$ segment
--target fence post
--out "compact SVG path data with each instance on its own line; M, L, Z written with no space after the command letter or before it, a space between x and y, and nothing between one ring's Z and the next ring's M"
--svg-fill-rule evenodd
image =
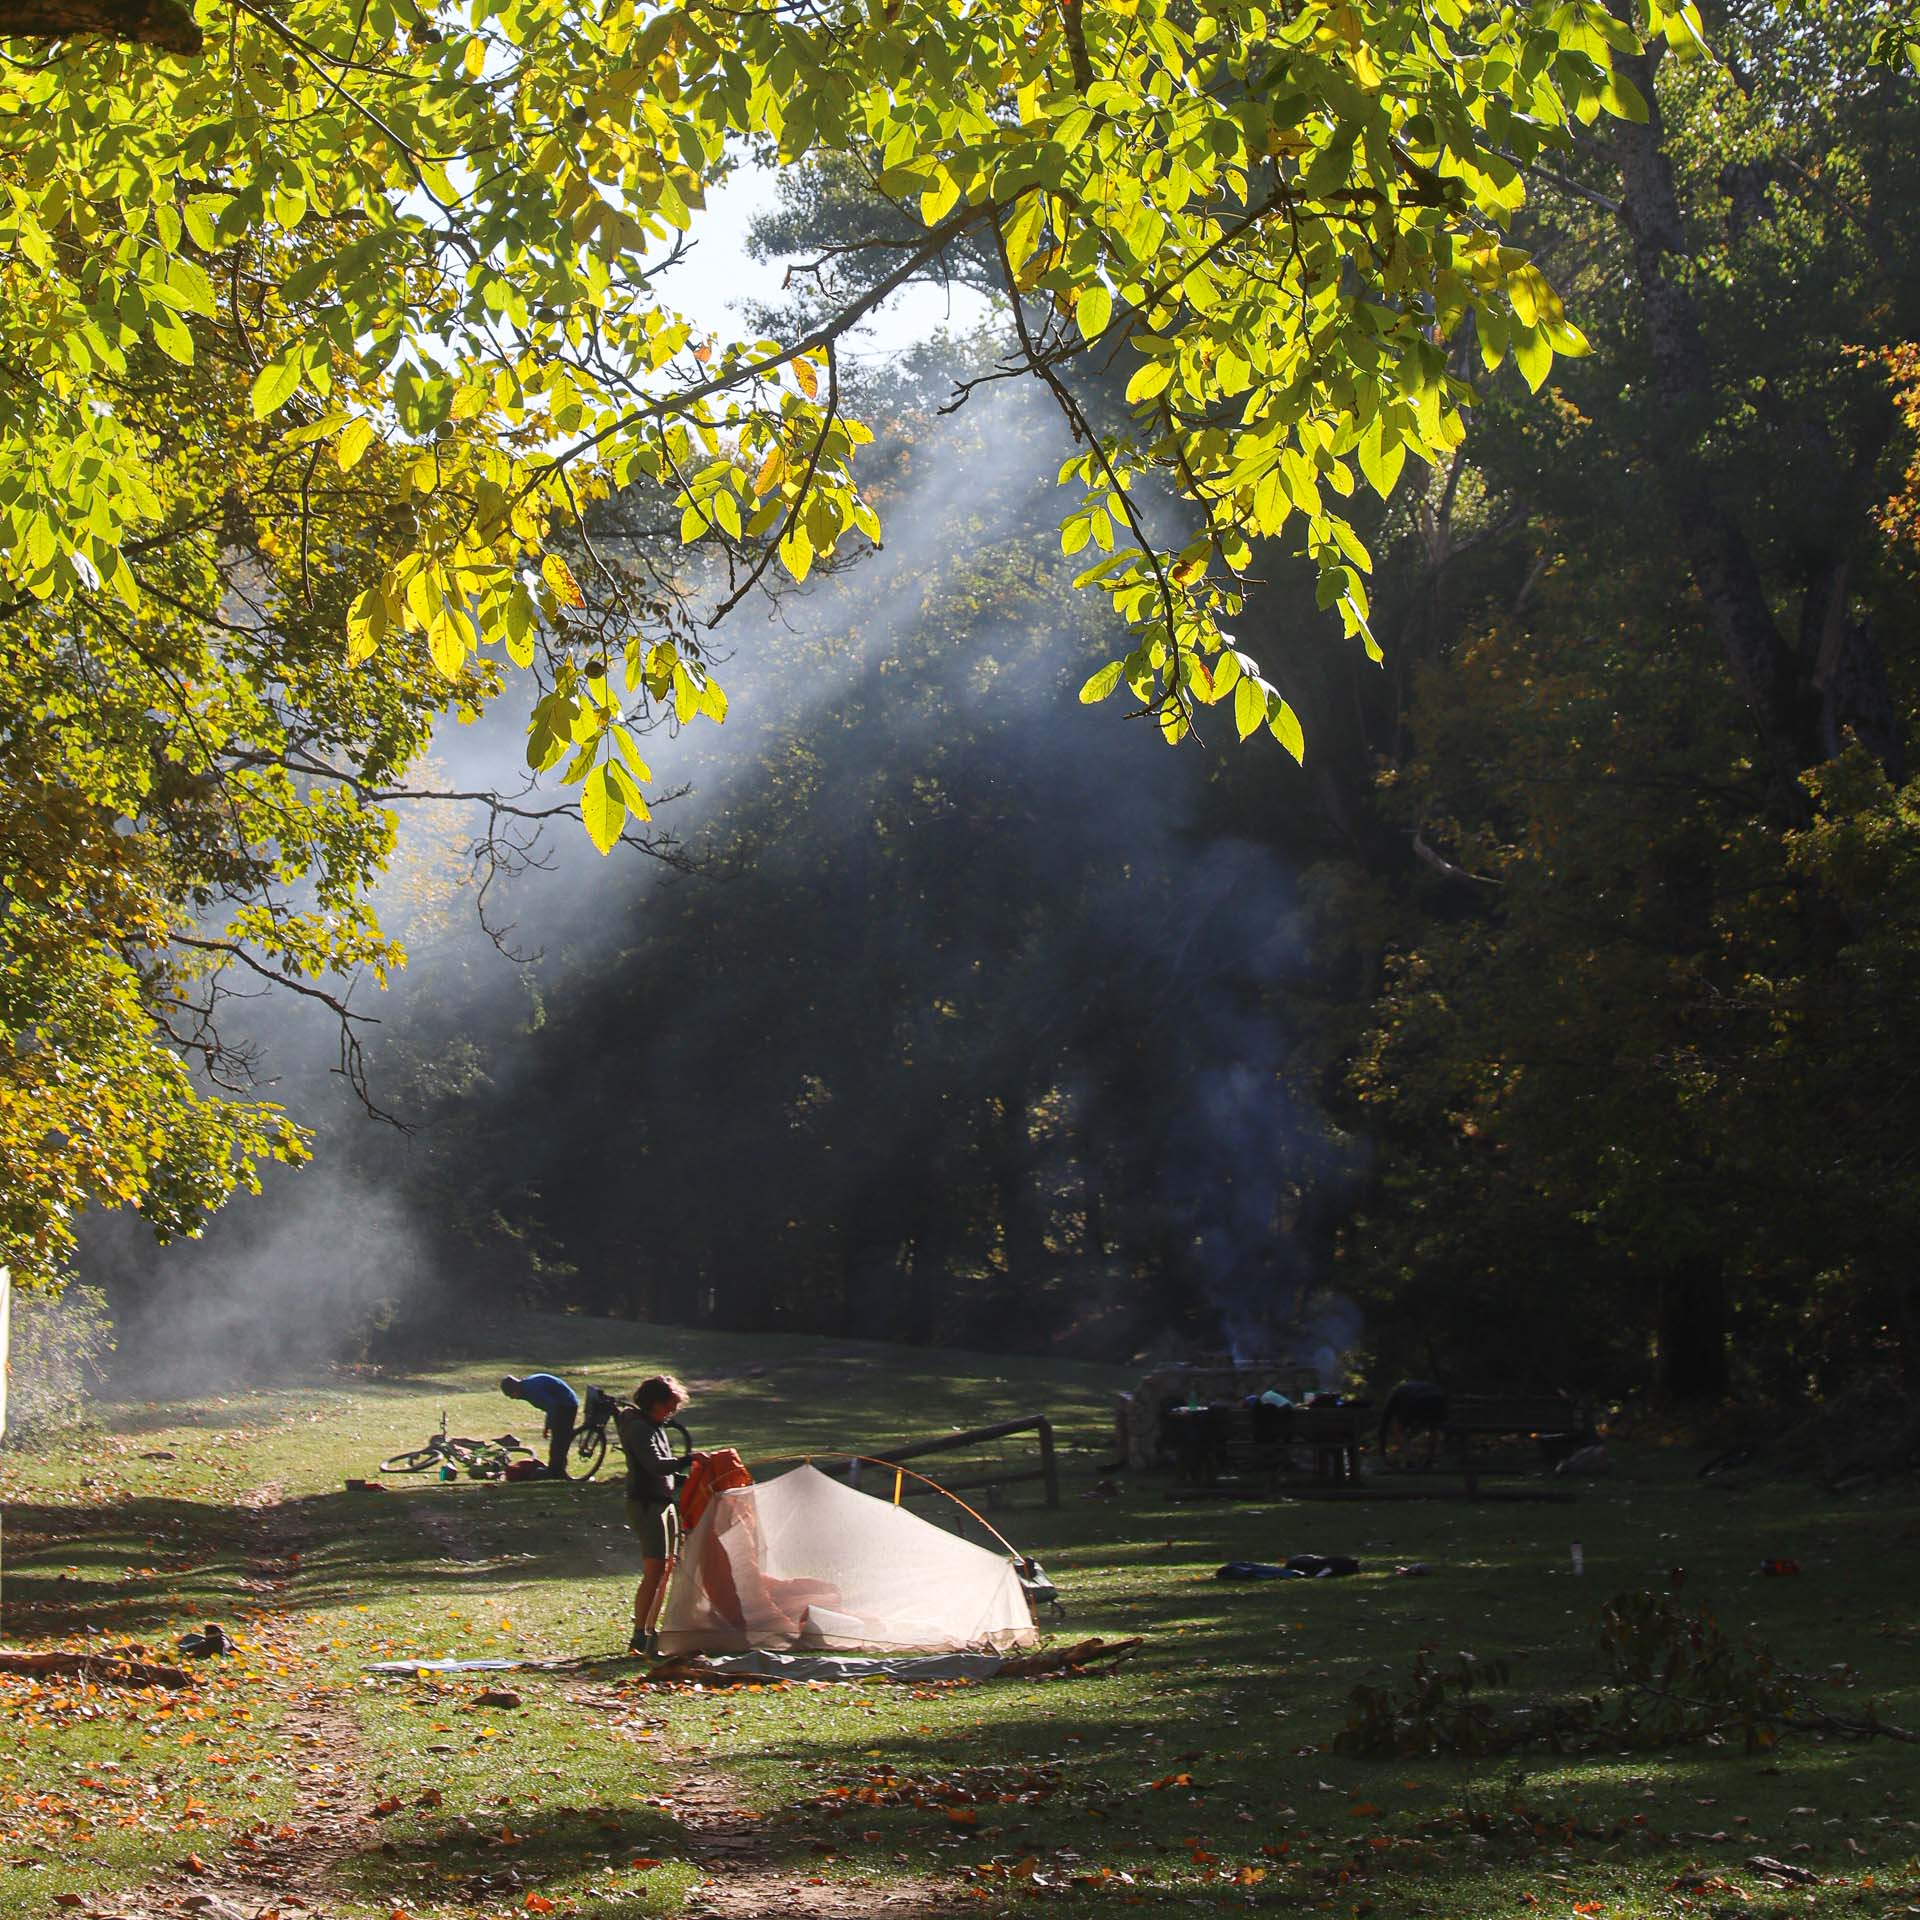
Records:
M1042 1416L1036 1421L1044 1481L1046 1506L1057 1509L1061 1503L1053 1427L1049 1418Z

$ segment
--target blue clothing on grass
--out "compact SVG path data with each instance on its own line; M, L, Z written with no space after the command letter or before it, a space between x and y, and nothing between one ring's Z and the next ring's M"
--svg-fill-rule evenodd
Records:
M564 1415L571 1417L578 1413L579 1398L563 1379L548 1373L535 1373L523 1377L520 1382L520 1397L549 1416Z

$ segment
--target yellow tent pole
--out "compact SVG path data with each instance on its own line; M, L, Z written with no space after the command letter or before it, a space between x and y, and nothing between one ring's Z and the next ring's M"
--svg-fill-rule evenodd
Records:
M896 1473L896 1484L901 1476L910 1477L951 1501L977 1521L981 1527L1006 1549L1010 1557L1017 1561L1023 1558L1017 1549L976 1509L950 1490L931 1478L894 1462L867 1456L856 1456L852 1459L863 1463L889 1468Z

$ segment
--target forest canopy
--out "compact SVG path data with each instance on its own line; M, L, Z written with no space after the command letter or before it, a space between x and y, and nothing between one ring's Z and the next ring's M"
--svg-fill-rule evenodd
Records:
M1367 553L1347 501L1456 446L1471 389L1444 344L1470 318L1488 367L1511 355L1533 385L1581 339L1511 226L1534 170L1588 122L1647 110L1619 62L1645 44L1697 45L1693 10L1642 0L1629 24L1594 4L1161 5L1159 0L1078 0L1026 10L928 3L646 7L525 0L454 5L36 0L1 7L0 363L0 700L8 807L0 1144L6 1258L22 1282L53 1280L88 1199L135 1203L172 1233L300 1139L221 1037L222 998L267 982L327 1001L342 1018L342 1071L361 1078L356 1021L340 985L403 958L368 903L410 775L441 717L479 712L516 670L528 676L528 765L563 790L513 817L573 812L598 847L648 841L647 730L726 716L706 624L671 550L708 542L730 576L721 605L882 535L854 458L870 434L844 403L838 343L889 291L966 239L990 256L1020 340L1020 370L1044 382L1076 433L1063 542L1125 621L1125 650L1085 691L1127 686L1176 740L1213 701L1302 752L1300 720L1248 647L1229 637L1256 537L1303 549L1324 607L1369 651ZM865 268L797 338L725 340L700 333L670 305L672 262L712 186L747 156L779 169L836 161L908 232L842 236L817 263ZM595 547L590 511L622 491L654 500L663 536L616 561ZM1095 426L1074 374L1093 364L1125 383Z
M28 1283L58 1283L86 1205L127 1202L176 1235L310 1137L261 1092L243 998L293 993L329 1020L360 1098L429 1122L406 1199L482 1286L562 1304L1110 1351L1174 1327L1205 1343L1308 1297L1375 1355L1559 1382L1796 1397L1882 1363L1920 1369L1920 1292L1908 1279L1916 848L1912 348L1920 333L1912 15L1808 0L1709 9L1370 5L723 8L96 6L3 6L5 158L0 890L0 1253ZM527 964L524 1018L469 1023L455 957L371 1048L365 995L408 956L374 898L421 806L477 808L476 877L505 886L557 819L660 865L684 854L650 813L732 700L730 784L710 850L751 883L604 896L621 937ZM742 167L780 193L762 236L791 266L788 304L725 335L676 311L676 274L715 189ZM849 347L894 289L949 274L993 298L993 320L958 365L876 378ZM921 597L828 635L739 625L772 595L821 597L860 555ZM998 422L969 500L930 494L925 461L955 403ZM525 789L434 772L436 749L525 716ZM1153 728L1170 740L1278 739L1286 753L1147 755ZM334 1127L320 1149L365 1171L390 1156ZM1053 421L1003 411L1018 382Z

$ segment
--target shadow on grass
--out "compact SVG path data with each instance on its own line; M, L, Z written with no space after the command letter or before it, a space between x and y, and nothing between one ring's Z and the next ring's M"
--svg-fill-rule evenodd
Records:
M663 1811L602 1804L511 1805L479 1811L464 1820L422 1819L418 1825L405 1813L385 1824L371 1843L334 1865L331 1890L377 1906L430 1904L447 1899L521 1906L526 1892L546 1882L589 1876L619 1890L628 1910L651 1868L636 1872L629 1864L637 1858L661 1862L688 1855L689 1836ZM503 1768L503 1785L517 1784L512 1769Z
M951 1911L961 1882L943 1880L934 1899L897 1887L898 1866L886 1852L864 1860L797 1817L723 1819L695 1830L682 1826L665 1811L614 1806L528 1805L518 1802L427 1831L393 1832L335 1866L331 1889L374 1904L455 1899L471 1904L523 1906L526 1892L542 1889L583 1920L602 1914L632 1915L652 1873L686 1863L721 1883L749 1875L767 1899L766 1914L782 1911L784 1889L851 1867L897 1882L884 1910L892 1917ZM630 1863L636 1858L655 1863L637 1872ZM679 1908L677 1893L665 1904Z
M1080 1712L1040 1710L941 1735L892 1733L881 1757L856 1758L840 1740L767 1748L764 1757L804 1767L820 1785L791 1832L802 1847L825 1841L846 1866L897 1860L993 1897L996 1886L1016 1895L1022 1873L1041 1872L1040 1889L1123 1893L1132 1881L1204 1906L1336 1898L1351 1912L1484 1910L1495 1890L1524 1898L1529 1885L1551 1899L1567 1883L1665 1889L1687 1874L1752 1878L1744 1863L1758 1851L1798 1859L1824 1879L1872 1874L1893 1899L1914 1898L1895 1884L1920 1879L1909 1835L1861 1819L1846 1835L1796 1824L1784 1802L1809 1790L1805 1771L1790 1788L1763 1759L1730 1768L1727 1754L1704 1748L1580 1756L1602 1779L1570 1777L1565 1757L1536 1752L1491 1760L1352 1762L1189 1729L1197 1745L1150 1758L1139 1739L1167 1722L1148 1711L1129 1721L1092 1705ZM1709 1810L1750 1804L1762 1826ZM1815 1748L1798 1756L1828 1774L1832 1757ZM1640 1784L1651 1774L1663 1782L1657 1795Z
M296 1498L259 1510L176 1496L133 1496L88 1504L9 1501L5 1513L8 1551L4 1596L8 1630L25 1639L53 1639L90 1628L113 1634L263 1603L279 1582L297 1580L297 1603L307 1610L360 1602L371 1592L433 1585L450 1592L497 1582L501 1557L511 1558L518 1579L571 1580L611 1571L602 1533L587 1533L589 1520L602 1528L619 1516L616 1492L603 1479L596 1508L583 1509L576 1501L595 1498L586 1482L562 1488L439 1489L369 1495L342 1491ZM487 1517L458 1512L449 1492L462 1504L492 1495L516 1503L503 1537L488 1540Z

